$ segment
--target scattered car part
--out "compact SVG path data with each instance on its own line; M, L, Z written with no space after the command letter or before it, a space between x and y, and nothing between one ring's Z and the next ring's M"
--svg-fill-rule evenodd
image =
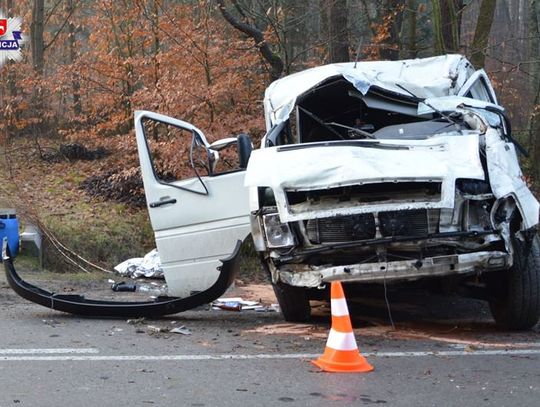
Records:
M8 283L17 294L28 300L54 310L85 316L110 317L157 317L189 310L201 305L209 303L223 294L232 282L238 259L237 255L241 242L237 242L234 254L228 259L222 260L218 278L213 285L203 292L199 292L185 298L165 297L158 297L154 301L138 302L105 301L88 299L81 295L66 294L56 294L37 287L23 280L16 272L8 247L6 238L3 240L2 257Z
M134 292L138 289L137 288L136 284L132 283L127 283L123 281L124 282L117 283L113 283L111 286L112 291L119 292Z

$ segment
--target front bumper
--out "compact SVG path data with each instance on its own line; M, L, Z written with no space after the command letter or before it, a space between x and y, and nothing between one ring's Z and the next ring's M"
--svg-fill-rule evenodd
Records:
M241 241L237 241L235 251L229 258L221 260L222 265L219 269L220 273L214 284L205 291L198 292L188 297L183 298L171 297L159 297L150 301L120 301L94 300L86 298L82 295L72 294L58 294L44 290L25 281L18 275L13 264L13 260L10 254L6 238L4 238L2 246L2 259L8 283L17 294L30 301L51 309L78 315L97 317L143 317L154 318L189 310L201 305L207 304L222 296L233 281L235 273L238 268L240 258L239 253Z
M459 275L506 269L511 263L510 255L502 251L482 251L480 252L448 255L425 258L421 260L406 260L386 262L356 264L340 266L312 266L300 264L287 264L277 270L277 276L280 281L293 286L310 287L318 287L325 283L335 281L352 282L375 283L385 281L397 281L414 280L419 278L452 275Z

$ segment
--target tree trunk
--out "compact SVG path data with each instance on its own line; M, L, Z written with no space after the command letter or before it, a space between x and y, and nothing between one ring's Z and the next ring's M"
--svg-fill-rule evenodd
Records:
M480 9L473 40L471 47L471 53L470 62L478 69L483 68L485 64L485 60L489 37L494 18L497 0L481 0Z
M382 46L380 53L381 58L385 60L395 60L399 59L400 49L402 48L400 36L401 28L403 22L404 0L389 0L386 2L387 18L391 18L389 29L388 36L385 42Z
M327 7L327 0L319 0L318 8L320 21L319 40L320 43L326 43L329 38L329 25Z
M445 53L455 53L459 51L460 33L460 11L463 6L463 0L442 0L442 16L441 20L442 24L442 30Z
M12 69L13 61L9 61L7 69L7 87L9 91L10 96L17 96L17 86L16 88L14 69ZM7 7L7 14L9 18L13 17L13 0L7 0L6 9Z
M34 0L32 6L32 20L30 28L31 32L32 64L33 62L34 71L39 75L43 75L44 65L44 0Z
M418 53L417 44L417 37L416 33L417 29L417 7L416 0L408 0L407 5L406 31L407 33L407 47L406 58L416 58Z
M285 70L287 74L291 72L293 64L298 63L294 69L303 67L306 60L313 56L312 44L316 42L320 33L318 25L320 21L314 21L314 16L319 15L316 12L318 5L314 6L303 0L290 0L286 2L288 6L284 23L284 31L282 37L284 53Z
M463 0L432 0L432 13L434 37L434 46L436 54L455 53L459 51L460 36L461 16L460 10L464 7Z
M532 154L531 161L533 164L533 169L536 181L540 179L540 110L540 86L539 82L540 74L540 30L539 11L540 5L537 0L530 0L529 5L529 15L528 32L529 30L528 58L531 62L530 77L530 88L534 97L530 114L529 115L527 128L528 132L528 146Z
M80 115L82 112L81 100L80 91L80 82L77 74L72 74L72 89L73 107L73 111L75 115ZM68 25L68 42L69 48L70 64L74 64L77 58L76 37L76 29L75 25L72 21L72 16ZM66 9L68 15L72 14L74 5L72 0L67 0L67 4Z
M445 53L444 48L444 42L442 26L442 11L441 4L440 0L432 0L432 15L433 27L434 47L434 51L436 55L440 55Z
M45 49L44 38L44 0L33 0L32 7L32 19L30 29L31 35L32 62L35 75L39 80L43 77L44 69L44 53ZM32 97L34 114L38 121L32 124L32 133L34 142L41 157L43 157L41 148L39 142L39 136L46 132L46 125L43 113L43 95L41 83L34 87Z
M152 12L152 28L153 44L152 49L153 55L152 60L153 58L154 76L154 85L157 86L160 78L160 66L158 56L160 52L159 22L159 9L158 0L152 0L150 8Z
M347 7L347 0L333 0L329 8L329 44L329 56L330 62L350 62L348 30Z

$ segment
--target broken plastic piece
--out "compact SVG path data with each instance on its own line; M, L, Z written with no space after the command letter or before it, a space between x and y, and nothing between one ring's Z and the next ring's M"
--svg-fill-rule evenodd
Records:
M267 310L267 307L263 306L259 301L254 301L244 300L240 297L231 297L229 298L220 298L212 304L214 310L222 309L223 310L241 311L253 310L259 312L263 312Z
M129 319L128 318L127 323L131 325L143 324L145 322L145 318L143 317L139 317L141 318Z
M55 310L80 315L106 317L154 317L186 311L211 302L222 295L234 280L234 272L238 267L238 252L242 241L237 242L234 252L229 258L221 260L220 274L214 284L208 289L185 298L169 297L160 297L152 301L140 302L131 302L96 300L88 299L81 295L61 295L50 292L30 284L22 279L15 270L6 239L4 239L2 250L2 257L7 281L14 291L25 299Z
M150 333L157 333L166 332L166 329L152 325L148 325L147 328L147 332Z
M239 302L231 302L233 301L229 302L219 303L215 306L223 310L234 311L241 311L242 309L242 304Z
M191 331L187 328L185 326L181 326L172 329L168 332L173 333L185 335L191 335Z
M111 289L116 292L135 292L137 288L136 284L131 283L121 282L120 283L116 283L112 284Z

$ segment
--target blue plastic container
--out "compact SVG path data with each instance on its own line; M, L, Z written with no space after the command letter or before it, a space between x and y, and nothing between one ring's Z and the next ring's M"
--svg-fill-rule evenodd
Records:
M12 257L18 253L19 247L19 229L18 220L15 214L0 214L0 242L7 236L8 244Z

